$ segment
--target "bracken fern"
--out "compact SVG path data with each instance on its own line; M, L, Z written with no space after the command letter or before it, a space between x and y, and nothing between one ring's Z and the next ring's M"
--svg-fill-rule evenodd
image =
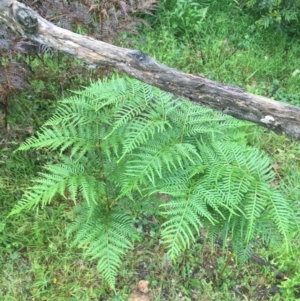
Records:
M168 250L170 258L174 260L200 236L200 229L204 228L211 239L230 237L232 246L241 258L246 258L249 253L249 244L259 237L266 243L284 243L289 248L292 236L298 233L297 215L290 202L279 189L270 188L274 178L269 158L257 149L247 146L242 138L235 142L230 135L239 127L245 127L244 123L210 110L176 98L172 95L135 80L119 78L108 81L96 82L82 92L74 92L74 96L61 101L54 116L43 126L37 135L28 139L19 149L23 150L44 148L59 152L60 163L45 166L45 169L27 190L11 214L16 214L23 210L46 205L57 195L73 200L76 204L74 208L74 220L69 230L76 244L83 248L85 255L98 260L98 269L112 288L126 248L133 248L133 242L137 237L134 225L134 210L136 203L148 203L150 198L164 193L169 197L158 207L157 217L163 217L161 224L161 237Z

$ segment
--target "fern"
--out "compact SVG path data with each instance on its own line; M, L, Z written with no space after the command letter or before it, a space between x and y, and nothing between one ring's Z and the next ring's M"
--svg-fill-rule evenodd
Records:
M65 157L61 156L62 163L60 164L49 165L45 166L45 172L41 173L39 178L33 180L33 186L24 193L23 198L12 211L11 214L15 214L20 212L25 209L30 209L35 207L40 204L40 205L45 206L51 202L58 193L65 198L66 196L66 192L68 192L70 198L75 202L79 198L79 194L83 197L88 204L93 203L97 203L105 191L105 183L98 179L100 175L95 172L99 172L99 166L93 166L98 163L95 158L85 157L78 161Z
M83 248L84 255L98 260L98 269L111 287L115 287L115 279L126 249L131 248L136 237L133 221L137 203L144 207L152 196L162 193L168 195L168 201L162 202L155 214L161 218L161 238L173 261L198 238L201 228L205 228L211 241L220 236L224 241L230 238L233 247L243 261L251 252L250 244L259 237L266 243L285 244L288 250L293 236L299 236L299 213L294 212L290 201L280 189L272 189L270 183L274 180L270 159L259 150L248 146L240 133L234 142L230 134L247 125L209 109L194 105L136 80L115 78L109 81L97 82L81 92L74 92L74 96L61 101L55 113L34 137L29 138L19 150L46 148L58 152L60 161L55 164L45 166L44 170L26 191L11 213L16 214L23 210L47 205L55 198L68 198L79 204L74 207L74 221L68 230L76 245Z
M98 259L98 269L102 274L103 277L112 288L114 288L118 270L122 262L121 258L125 253L126 249L133 249L132 238L137 238L136 232L133 225L133 221L131 215L124 213L124 209L115 207L108 210L104 205L94 205L90 206L86 203L79 205L73 210L77 217L68 230L68 234L70 235L75 231L74 245L85 248L84 255L92 259Z

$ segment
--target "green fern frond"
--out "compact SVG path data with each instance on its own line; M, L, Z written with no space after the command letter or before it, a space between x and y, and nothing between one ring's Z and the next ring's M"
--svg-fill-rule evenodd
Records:
M152 140L148 142L146 146L142 146L136 149L134 153L126 157L127 162L124 180L122 183L123 189L123 193L127 193L139 185L146 185L149 183L154 186L163 176L164 171L174 171L179 168L183 168L189 164L195 164L200 161L201 163L201 159L196 149L192 144L184 143L179 143L168 135L160 134L155 136Z
M88 206L87 203L79 206L75 209L76 217L75 221L68 230L69 235L75 231L74 244L75 245L83 248L84 255L92 259L97 259L98 263L97 268L109 285L114 289L119 267L122 263L122 257L125 253L127 249L132 249L133 247L132 240L138 238L134 228L132 216L128 215L122 208L115 208L108 210L104 205Z
M249 242L257 233L257 224L263 213L269 205L269 201L272 191L269 184L274 176L271 170L270 160L260 152L240 143L231 143L213 142L208 146L203 144L199 145L204 164L208 164L207 167L208 174L203 181L206 193L214 195L215 203L218 199L224 201L229 212L226 218L228 224L232 232L239 232L243 231L243 240ZM285 225L286 219L283 213L279 218ZM232 214L236 214L241 216L234 219ZM211 201L207 203L215 209ZM217 203L219 208L224 205ZM208 182L204 181L207 176ZM223 215L226 212L222 211Z
M238 261L242 264L246 262L253 254L253 249L250 244L246 244L242 241L236 241L236 240L232 242L232 247L237 256Z
M112 104L117 104L115 103L123 102L123 100L128 98L132 95L132 91L129 87L129 82L124 78L115 78L111 80L103 79L102 81L98 81L93 83L88 87L82 91L72 91L77 95L79 95L80 99L84 99L84 100L89 102L96 112L108 107L110 108Z
M73 127L78 125L87 124L91 123L105 116L101 116L100 112L95 109L95 100L92 101L84 97L80 96L73 96L65 100L61 101L59 106L56 110L54 114L45 124L45 126L64 126Z
M79 198L78 193L82 196L88 204L98 202L104 194L104 184L95 176L93 174L91 166L88 166L87 162L81 162L75 161L67 157L65 157L62 164L49 165L45 166L46 172L40 173L40 177L34 180L33 181L33 186L29 187L24 193L22 199L17 204L10 214L11 215L19 213L23 210L27 210L35 207L40 204L44 206L50 203L57 194L61 195L62 197L66 197L66 191L68 191L71 199L75 202Z
M291 237L293 226L292 224L294 215L292 209L289 205L289 202L284 198L283 198L282 194L277 191L273 191L273 193L270 198L267 209L271 219L273 220L276 226L278 231L284 238L285 245L287 250L290 250L291 246Z
M123 148L122 150L123 154L120 158L119 161L123 159L126 154L130 153L140 145L144 144L154 137L155 133L161 133L169 126L167 121L163 120L140 119L139 121L138 119L127 128L128 132L123 143Z
M93 128L82 127L77 129L72 127L61 127L63 128L57 127L53 127L50 129L43 127L36 137L32 137L28 139L20 146L18 150L39 149L44 148L48 148L53 151L59 149L61 153L70 148L73 148L72 155L77 153L79 149L82 156L90 150L94 149L97 141L96 137L97 129Z
M180 200L190 186L194 184L193 193L199 204L203 204L197 213L203 224L211 229L215 228L224 233L224 240L230 234L233 240L243 241L245 245L259 234L258 229L263 230L259 223L265 212L272 205L268 203L273 193L269 182L275 177L271 171L269 159L256 150L242 144L210 140L210 144L204 143L198 143L199 156L201 156L201 173L188 176L183 172L164 173L156 190L170 195ZM178 219L180 209L176 210L177 203L172 201L162 207L168 207L167 214L172 218L168 217L168 226L166 234L167 238L166 242L171 244L171 253L177 256L179 251L188 246L189 242L181 242L185 239L192 239L191 234L187 236L181 236L178 241L169 239L171 231L180 230L180 221L173 219L173 214ZM281 198L281 206L276 207L272 219L280 232L284 237L290 229L286 220L292 218L291 212L285 212L289 207L287 201ZM193 226L189 225L188 218L182 226L185 232L193 230ZM194 219L193 213L189 215ZM188 173L192 172L187 168ZM285 240L289 240L286 235Z
M160 90L153 88L151 93L141 93L137 94L135 90L139 90L136 87L133 91L133 98L131 97L125 102L119 108L112 117L113 125L111 131L105 139L111 136L115 131L121 127L130 125L132 120L134 126L137 120L148 120L149 122L157 120L165 121L167 120L166 116L176 107L175 100L173 99L171 94L161 92ZM144 84L140 84L139 87L142 91L149 90L149 85ZM156 107L158 104L159 108Z
M161 236L164 244L167 246L169 255L172 260L174 260L186 249L190 247L190 243L195 241L196 237L199 236L199 231L203 224L202 219L207 219L212 223L216 222L203 202L193 195L187 195L185 199L177 198L176 200L172 200L165 204L161 205L163 211L161 212L167 219L167 221L163 223Z
M170 200L160 206L160 214L164 216L166 219L162 226L162 232L161 234L163 242L167 247L169 255L174 261L182 251L189 247L192 242L194 242L199 233L200 228L208 224L214 225L217 221L211 212L204 199L202 199L197 188L197 178L203 174L204 170L203 166L198 163L198 166L187 167L185 170L181 169L167 172L155 188L154 186L152 193L162 192L170 196Z
M260 217L256 222L256 235L260 237L261 242L265 245L272 246L280 250L282 250L282 237L281 233L278 232L277 227L273 220L269 218L269 214L266 209ZM292 230L290 234L292 237Z
M245 197L243 205L243 209L245 216L247 220L247 233L245 233L246 241L249 242L253 238L256 227L257 220L259 220L263 211L265 210L268 199L270 194L270 190L267 184L256 181L252 181L251 186L251 192Z
M181 198L185 196L187 192L189 185L190 181L194 178L201 177L205 172L205 167L202 162L191 166L188 166L184 169L179 169L171 170L164 174L163 178L153 187L149 188L150 194L156 193L158 192L173 196L173 197L177 197Z
M174 124L174 128L181 129L180 138L187 137L199 138L199 134L212 133L216 134L221 133L226 129L236 129L245 126L245 122L232 118L229 116L207 108L195 105L193 103L186 101L181 101L179 106L177 102L176 110L172 110L169 116L170 122Z

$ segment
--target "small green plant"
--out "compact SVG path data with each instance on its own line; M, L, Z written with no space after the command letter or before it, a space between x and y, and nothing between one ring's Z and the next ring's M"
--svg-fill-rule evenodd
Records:
M265 27L263 28L272 27L276 27L282 30L297 32L297 28L299 28L299 24L298 17L300 9L300 0L267 0L263 1L257 0L233 0L239 3L242 7L246 6L250 11L254 12L257 17L259 18L256 23L260 27Z
M287 300L291 300L300 301L300 284L299 286L300 280L300 274L298 271L290 278L289 278L282 282L282 283L280 286L282 293L286 301Z
M74 220L68 231L75 244L82 247L85 255L98 261L98 270L113 289L121 262L127 249L133 248L135 239L139 239L134 222L136 213L147 210L149 206L158 206L154 213L161 223L161 239L171 259L175 262L182 252L190 247L200 235L200 229L204 228L212 240L219 236L226 240L230 236L233 249L243 258L247 257L248 245L259 237L265 243L284 244L289 250L292 234L299 230L294 207L279 189L273 189L270 185L274 178L269 158L257 149L248 146L241 134L232 140L230 134L246 124L183 100L178 100L172 95L135 80L123 78L94 83L82 92L74 92L75 96L61 101L54 116L48 120L37 135L28 139L19 149L24 150L41 148L59 152L59 163L46 165L44 170L28 189L10 214L17 214L23 210L46 206L58 196L74 202L73 214Z
M284 88L278 88L278 90L274 93L273 98L280 101L288 103L292 105L300 107L300 97L299 95L295 93L295 94L288 93Z
M162 1L161 6L166 10L165 17L168 21L172 32L178 36L182 36L191 38L195 37L197 39L201 32L202 28L202 24L206 17L209 6L206 0L206 3L202 1L201 4L197 1L191 0L177 0L175 1Z

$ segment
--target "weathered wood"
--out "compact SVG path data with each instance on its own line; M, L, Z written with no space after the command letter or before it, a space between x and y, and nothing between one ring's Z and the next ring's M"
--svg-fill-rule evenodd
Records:
M187 99L197 104L203 105L240 119L251 121L279 133L283 133L296 140L300 140L300 108L286 104L264 97L245 92L243 89L230 85L218 83L203 77L187 74L161 64L141 51L117 47L61 28L49 22L21 3L11 0L0 0L0 19L8 26L23 36L72 55L95 67L103 65L116 68L135 78Z

